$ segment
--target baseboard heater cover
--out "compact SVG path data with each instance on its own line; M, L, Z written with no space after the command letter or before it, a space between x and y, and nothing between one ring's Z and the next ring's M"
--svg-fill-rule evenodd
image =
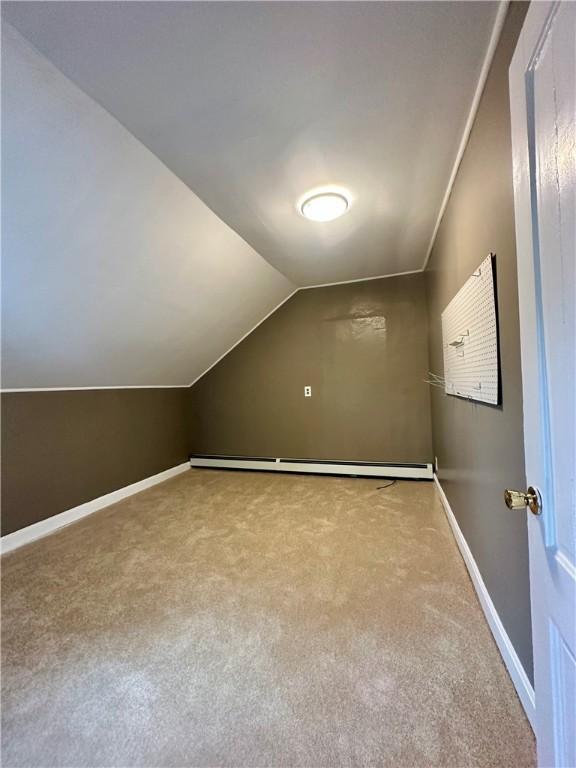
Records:
M385 463L315 460L217 455L201 454L191 454L190 459L190 467L272 471L319 474L344 475L406 479L433 479L433 471L432 464L420 463Z

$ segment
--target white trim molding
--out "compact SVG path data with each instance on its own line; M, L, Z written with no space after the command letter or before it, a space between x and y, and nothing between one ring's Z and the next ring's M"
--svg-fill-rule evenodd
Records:
M288 295L283 299L249 330L211 364L187 386L191 387L194 385L224 358L237 346L251 334L283 305L295 295L300 289L297 287Z
M152 476L60 513L4 536L0 540L0 546L2 554L12 551L24 545L51 534L62 528L115 503L174 477L188 470L190 465L186 462Z
M331 287L356 283L385 279L410 275L421 273L423 271L420 267L419 269L373 276L347 280L333 282L320 284L312 284L300 287L298 290L306 290L318 288Z
M440 207L436 222L421 271L425 271L429 261L441 222L445 212L456 178L473 126L479 107L481 99L507 14L509 4L509 0L500 0L487 50L484 59L468 116L445 193Z
M198 455L190 456L190 466L200 468L212 468L261 471L285 472L376 477L411 479L433 479L432 464L407 464L356 462L346 462L315 460L306 460L275 458L262 458Z
M438 478L434 474L434 479L440 499L457 544L470 576L486 619L524 710L533 730L535 730L535 693L517 654L497 612L472 553L458 523Z

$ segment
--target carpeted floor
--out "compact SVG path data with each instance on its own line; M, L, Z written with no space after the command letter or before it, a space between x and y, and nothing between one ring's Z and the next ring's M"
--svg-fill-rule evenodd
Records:
M403 482L379 491L380 480L194 470L100 512L52 536L7 555L3 561L3 768L110 766L287 766L390 766L408 768L437 766L522 768L535 765L533 737L489 631L431 482Z

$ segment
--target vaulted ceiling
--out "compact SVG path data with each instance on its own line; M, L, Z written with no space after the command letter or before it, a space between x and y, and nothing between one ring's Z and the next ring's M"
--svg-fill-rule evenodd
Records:
M122 386L188 385L295 289L293 285L213 213L198 197L120 124L54 68L6 23L2 31L2 182L2 384L4 388L61 388Z
M420 269L423 262L486 51L497 4L481 2L28 2L8 4L7 18L63 72L121 122L264 258L299 286ZM349 214L329 226L309 223L298 214L295 201L310 188L334 182L349 189L355 201Z
M296 287L419 270L425 259L487 49L498 3L482 2L167 2L4 2L3 17L12 25L4 66L3 140L5 228L4 271L4 387L98 386L184 384L195 378ZM295 203L305 191L332 183L349 189L353 205L344 217L328 224L311 223L300 216Z

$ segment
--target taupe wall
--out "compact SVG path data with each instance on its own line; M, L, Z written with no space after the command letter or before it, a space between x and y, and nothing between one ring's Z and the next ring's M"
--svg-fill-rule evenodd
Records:
M431 461L431 435L428 388L424 383L428 362L427 331L424 277L415 275L299 291L195 385L190 390L190 445L193 452L317 459L412 462ZM304 385L312 386L312 398L304 398Z
M187 389L128 389L124 390L99 390L4 393L2 399L2 535L6 534L182 463L187 460L187 440L185 428Z
M424 280L421 274L299 292L191 389L133 389L3 393L2 398L2 536L186 461L189 451L198 452L347 460L415 462L432 461L429 394L424 382L428 361ZM313 398L305 399L302 389L309 384L313 389Z
M433 390L432 407L434 451L439 461L439 477L499 614L529 677L533 677L526 516L523 511L511 512L505 508L502 496L505 487L525 488L522 416L522 401L511 150L508 91L508 67L527 8L526 4L512 3L473 129L432 254L426 275L429 310L431 371L443 373L440 313L489 251L496 253L499 330L502 371L502 405L498 407L475 404Z

